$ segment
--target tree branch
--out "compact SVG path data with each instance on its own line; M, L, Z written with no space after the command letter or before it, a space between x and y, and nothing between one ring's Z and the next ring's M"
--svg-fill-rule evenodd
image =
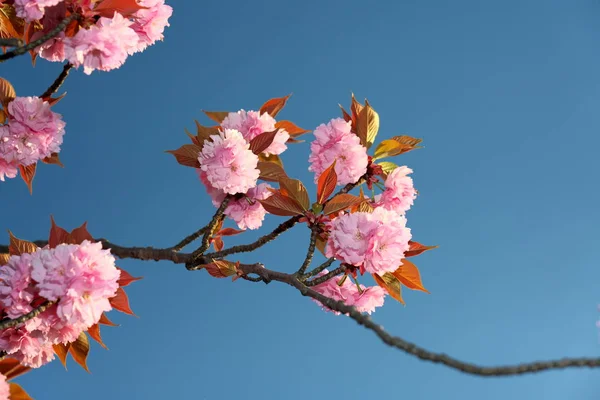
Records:
M19 317L14 319L7 318L0 320L0 330L2 330L13 327L32 319L36 317L47 309L55 303L54 301L47 301L42 304L30 312Z
M335 269L320 277L318 277L310 281L306 282L305 283L306 286L310 287L323 283L332 278L346 271L347 267L343 264L341 266Z
M305 259L303 263L297 272L298 275L303 275L310 264L313 258L316 245L317 235L318 235L318 231L316 227L311 227L311 233L310 240L307 252Z
M205 252L209 248L210 244L210 237L214 232L215 228L219 222L222 218L225 211L231 199L231 195L227 195L223 200L213 217L207 226L202 239L202 243L200 247L192 253L192 259L195 260Z
M63 67L62 71L52 84L43 94L38 97L43 98L49 97L56 92L65 81L70 71L73 67L73 65L67 62Z
M314 269L301 277L301 278L305 280L316 275L322 271L330 266L335 260L336 259L332 257L327 260L319 266Z
M174 246L171 248L175 251L180 251L186 246L204 234L207 229L207 226L201 228L197 231L191 234Z

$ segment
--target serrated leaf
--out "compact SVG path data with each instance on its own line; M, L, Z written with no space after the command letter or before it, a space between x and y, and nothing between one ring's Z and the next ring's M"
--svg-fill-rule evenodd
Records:
M87 332L90 336L93 339L98 343L104 348L108 350L107 346L103 343L100 333L100 329L98 324L95 324L88 328Z
M50 164L59 165L60 167L64 167L64 166L61 161L58 153L52 153L51 155L43 159L42 158L42 162L46 164Z
M342 112L343 119L347 122L351 122L352 120L352 119L351 115L347 113L343 106L340 103L339 106Z
M16 97L16 92L14 88L10 82L6 79L0 78L0 102L6 111L9 103ZM0 17L2 14L0 11ZM0 18L0 24L2 23ZM1 24L0 27L1 30Z
M357 210L359 212L365 212L370 213L374 211L374 207L367 201L363 201L365 202L360 203Z
M29 395L21 386L16 383L11 382L10 384L9 382L9 392L10 394L9 399L12 400L33 400Z
M0 253L0 266L7 265L10 258L10 254L6 253Z
M273 131L261 133L250 141L250 150L255 154L259 154L265 151L273 142L278 132L278 128Z
M87 240L91 242L94 242L92 235L88 232L87 227L87 222L84 222L81 226L74 229L70 232L69 237L69 244L80 244L84 241Z
M229 261L223 260L214 260L213 263L205 265L204 267L211 276L218 278L223 278L231 276L236 275L237 271L236 264Z
M356 132L361 141L361 144L368 149L373 143L377 135L379 128L379 116L366 100L365 105L358 115L356 122Z
M16 238L9 229L9 255L19 255L27 253L34 253L38 248L34 243Z
M24 182L26 183L28 188L30 192L31 195L32 193L32 184L35 176L37 163L36 163L26 166L20 165L19 168L21 176Z
M420 147L416 145L422 142L422 139L419 139L404 135L402 136L396 136L390 139L382 141L377 147L375 151L373 160L381 159L382 158L396 156L408 152Z
M121 287L125 287L134 282L142 279L142 277L134 277L131 275L126 271L118 267L116 268L121 271L120 272L120 277L118 281L119 286Z
M212 120L220 124L221 124L224 119L229 115L229 112L216 112L206 111L202 111Z
M350 106L353 124L354 126L358 118L358 116L364 107L362 104L357 101L353 93L352 92L351 101L351 108Z
M261 107L259 111L260 114L267 113L274 118L275 118L278 113L283 109L288 99L290 98L291 94L285 97L277 98L273 98L264 103Z
M418 268L411 262L403 258L402 264L393 274L403 285L413 290L417 290L429 293L423 286L421 280L420 274Z
M196 168L200 168L200 164L198 158L201 151L200 147L194 144L186 144L175 150L170 150L166 151L166 152L174 155L178 163L185 166Z
M115 296L109 299L109 302L113 308L119 311L129 315L136 316L133 312L130 307L128 297L125 291L120 287L119 287Z
M302 182L296 179L289 178L285 178L279 181L281 193L297 201L304 211L308 210L310 207L310 201L308 193L305 187Z
M102 324L107 326L116 327L120 325L116 324L109 320L105 313L102 313L100 318L98 322L98 324Z
M267 162L259 161L257 167L260 172L259 179L272 182L280 182L278 181L287 177L287 175L281 166L276 163L272 162Z
M362 202L367 201L356 196L347 193L343 193L334 197L328 201L324 208L323 213L326 215L332 214L360 204Z
M206 140L212 140L210 136L219 135L219 131L218 127L206 127L202 125L195 119L196 129L197 127L197 133L196 137L199 147L201 148Z
M399 280L395 276L387 272L381 276L377 274L372 274L373 277L378 285L384 289L393 298L403 304L405 303L401 295L401 286Z
M114 16L115 11L124 16L125 17L129 17L136 12L143 9L148 9L148 7L141 6L136 0L104 0L99 2L93 11L104 17L111 18Z
M54 218L51 215L51 226L48 243L50 248L55 248L58 244L65 243L69 243L69 239L70 235L66 230L56 225Z
M317 202L320 204L324 204L324 203L334 191L337 184L337 174L335 170L336 160L319 176L317 188Z
M88 338L85 332L81 332L77 340L71 343L69 348L69 352L75 361L76 362L89 373L90 372L87 366L87 358L89 354L90 347Z
M300 205L297 201L289 197L282 195L280 191L274 191L272 195L266 199L262 200L257 200L262 204L266 211L272 214L280 216L290 216L301 215L304 211Z
M414 241L409 241L409 250L405 253L404 257L413 257L419 255L424 252L433 249L438 248L438 246L426 246Z
M69 343L65 344L59 343L53 345L53 349L55 354L56 354L60 361L63 365L66 370L67 368L67 356L69 352L69 349L71 344Z
M280 120L282 121L278 121L275 125L275 128L280 129L282 129L289 133L291 137L299 136L311 132L308 130L306 130L299 127L292 122L290 121L284 120Z

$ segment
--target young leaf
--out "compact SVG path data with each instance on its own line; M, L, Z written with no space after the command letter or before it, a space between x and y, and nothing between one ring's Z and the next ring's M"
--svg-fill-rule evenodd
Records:
M217 233L218 236L232 236L240 234L246 232L243 230L237 230L233 228L226 228L219 230Z
M386 177L394 170L399 166L393 162L383 161L377 164L382 168L382 169Z
M118 282L119 286L122 287L128 286L130 284L134 282L142 279L142 277L134 277L131 275L126 271L118 267L116 268L120 270L121 273Z
M4 375L8 381L27 372L31 370L31 368L22 365L19 360L12 358L6 358L0 361L0 373Z
M210 137L214 135L219 135L219 131L218 127L206 127L202 125L196 120L195 121L195 122L197 130L197 134L196 138L200 147L202 147L205 141L208 140L212 140Z
M352 121L352 117L349 115L341 104L339 104L339 106L342 112L343 119L347 122L348 122Z
M32 183L35 176L37 163L36 163L25 166L20 165L19 168L23 181L26 183L28 188L30 192L31 195L32 193Z
M405 253L404 257L411 257L419 255L425 251L433 249L438 248L438 246L426 246L414 241L409 241L409 250Z
M402 304L406 304L402 298L401 293L401 286L399 280L393 275L389 273L385 273L382 277L377 274L372 274L377 284L389 293L391 296Z
M356 121L356 132L361 141L361 144L368 149L373 143L377 135L379 128L379 116L365 99L365 107L360 112Z
M285 196L279 191L274 191L272 195L266 199L262 200L257 200L262 204L266 211L272 214L280 216L289 216L302 215L305 211L297 201L289 197Z
M104 348L108 350L107 346L103 343L100 333L100 331L99 324L95 324L88 328L87 333L97 342Z
M211 276L218 278L223 278L231 276L236 275L237 271L236 264L229 261L223 260L214 260L213 263L205 265L204 267Z
M308 210L310 207L310 201L308 193L305 187L302 182L296 179L289 178L285 178L279 181L281 193L288 196L297 201L304 211Z
M23 34L24 25L22 20L16 16L16 13L13 5L5 4L0 7L0 38L5 39L20 38Z
M51 217L51 226L48 243L50 248L55 248L59 244L64 243L68 243L70 235L66 230L56 225L52 215Z
M280 120L282 121L278 121L275 125L275 128L280 129L282 129L286 131L293 137L302 135L306 133L309 133L311 131L303 129L294 124L293 122L285 120Z
M321 253L321 254L325 255L326 240L322 238L319 236L317 236L316 243L316 247Z
M324 203L334 191L337 184L337 174L335 170L336 161L335 160L320 176L318 180L317 193L317 202L320 204L324 204Z
M218 123L219 124L221 124L224 119L229 115L229 112L216 112L206 111L202 111L212 120Z
M275 118L276 116L284 107L291 94L284 97L278 98L274 98L269 100L262 105L259 111L259 114L268 113L271 117Z
M418 139L407 136L396 136L390 139L382 141L377 147L375 151L373 160L399 155L408 152L417 148L421 148L417 144L423 141L422 139Z
M88 338L85 332L81 332L79 336L76 341L71 343L69 348L69 352L75 361L83 368L89 373L90 372L88 368L86 363L90 348Z
M0 253L0 266L6 265L8 262L10 258L10 254L6 253Z
M272 155L267 156L261 153L262 154L258 154L259 161L266 162L272 162L277 164L282 168L284 168L283 164L279 156L271 154Z
M54 352L57 356L65 368L66 370L67 368L67 356L69 352L69 349L71 344L69 343L65 344L59 343L58 344L54 344L53 347Z
M255 154L259 154L266 150L273 142L278 132L278 129L273 130L275 131L265 132L257 136L250 141L250 150Z
M214 247L215 251L221 251L224 247L224 243L221 237L217 237L211 240Z
M113 297L109 299L109 303L110 303L112 307L119 311L129 315L135 316L129 305L129 301L125 291L120 287L117 290L117 294Z
M328 201L324 208L323 213L326 215L336 213L347 208L352 207L358 205L367 200L347 193L343 193L334 197Z
M38 247L34 243L16 238L9 229L9 255L20 255L26 253L34 253Z
M352 121L354 126L356 122L360 113L364 107L362 104L357 101L353 93L352 92L351 105Z
M52 153L51 155L43 159L42 158L42 162L48 164L53 164L61 166L59 167L64 167L64 166L60 160L59 155L58 153Z
M402 264L393 274L401 283L410 289L417 290L429 293L423 286L421 280L419 271L417 267L411 262L403 258Z
M9 399L12 400L33 400L29 395L21 386L16 383L11 382L10 384L9 382L9 394L10 392Z
M109 317L106 317L105 313L102 313L99 321L98 324L101 324L113 327L119 326L119 325L114 323L107 318Z
M91 234L87 230L87 222L84 222L81 226L76 228L72 230L69 236L69 244L80 244L86 240L93 242L94 240Z
M0 102L6 111L9 102L13 100L16 96L16 92L14 88L10 82L5 79L0 78ZM0 10L0 17L3 16L2 12ZM0 24L3 22L1 18L0 19ZM2 25L0 25L0 29L1 29Z
M114 15L115 11L121 14L125 17L129 17L136 12L142 9L148 9L148 7L141 6L136 0L103 0L95 7L93 11L98 13L99 16L110 18Z
M166 152L174 155L178 163L185 166L196 168L200 168L200 164L198 158L201 151L200 147L194 144L186 144L175 150L170 150L166 151Z

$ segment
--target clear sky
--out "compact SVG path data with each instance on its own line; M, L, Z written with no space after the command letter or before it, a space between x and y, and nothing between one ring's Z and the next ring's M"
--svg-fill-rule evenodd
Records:
M382 117L380 139L404 133L424 139L425 148L397 158L396 162L410 166L420 195L407 217L416 241L441 247L414 259L431 294L405 291L406 307L389 300L373 317L389 331L426 347L469 361L488 365L574 356L600 356L597 305L600 301L598 151L600 144L600 6L594 1L531 1L252 1L170 1L175 10L164 41L129 59L120 70L88 76L77 70L63 87L69 94L54 110L63 114L68 126L61 157L66 167L40 166L31 197L20 178L0 184L1 230L29 240L47 238L50 214L69 230L87 220L92 234L125 246L170 246L205 223L214 210L193 170L178 165L172 156L162 152L188 142L183 128L193 129L193 119L204 121L201 110L257 109L266 99L295 93L280 116L308 129L339 115L338 103L349 104L351 90L362 100L365 96ZM193 272L166 262L121 261L119 265L145 279L127 288L137 319L113 311L109 316L122 326L101 331L109 352L94 344L89 361L90 375L70 360L68 373L57 361L18 379L35 399L290 399L579 399L599 399L600 371L573 370L510 378L478 378L418 360L385 346L371 333L348 319L328 314L287 286L214 279L203 271ZM299 226L271 246L239 259L290 272L297 269L308 239L307 229ZM61 70L61 66L40 60L34 69L24 56L2 65L1 75L11 81L21 96L40 94ZM302 143L283 155L289 173L311 184L312 175L307 171L308 143ZM258 234L254 231L226 243L250 242ZM282 219L270 215L264 229L274 228Z

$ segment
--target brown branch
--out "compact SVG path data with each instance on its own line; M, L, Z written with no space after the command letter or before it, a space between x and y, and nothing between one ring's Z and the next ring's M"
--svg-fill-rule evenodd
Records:
M229 195L227 195L222 202L209 223L206 227L202 240L201 246L196 250L192 254L192 260L198 259L210 246L210 238L214 231L216 226L222 219L225 211L232 197Z
M299 275L303 275L308 267L311 263L314 255L318 233L319 233L317 227L311 227L311 233L310 240L307 252L305 259L303 263L299 269L296 274Z
M327 260L319 266L301 277L303 281L318 274L330 266L334 261L335 263L335 258L332 257Z
M197 231L191 234L174 246L173 245L172 250L176 251L180 251L186 246L198 238L206 232L207 228L206 226L202 228L201 228Z
M2 330L13 327L32 319L36 317L47 309L55 303L54 301L46 301L41 305L36 308L30 312L19 317L14 319L7 318L0 320L0 330Z
M310 281L306 282L305 283L306 286L310 287L323 283L332 278L346 271L347 267L343 264L341 266L335 269L320 277L318 277Z
M43 94L38 97L42 98L46 98L57 92L60 87L65 81L70 71L73 67L73 65L67 62L63 67L63 69L59 75L52 84Z
M2 62L26 53L31 50L32 50L58 35L59 33L63 31L72 20L80 18L80 15L77 13L73 13L60 22L56 27L51 30L46 34L24 46L18 47L10 51L0 55L0 62Z

